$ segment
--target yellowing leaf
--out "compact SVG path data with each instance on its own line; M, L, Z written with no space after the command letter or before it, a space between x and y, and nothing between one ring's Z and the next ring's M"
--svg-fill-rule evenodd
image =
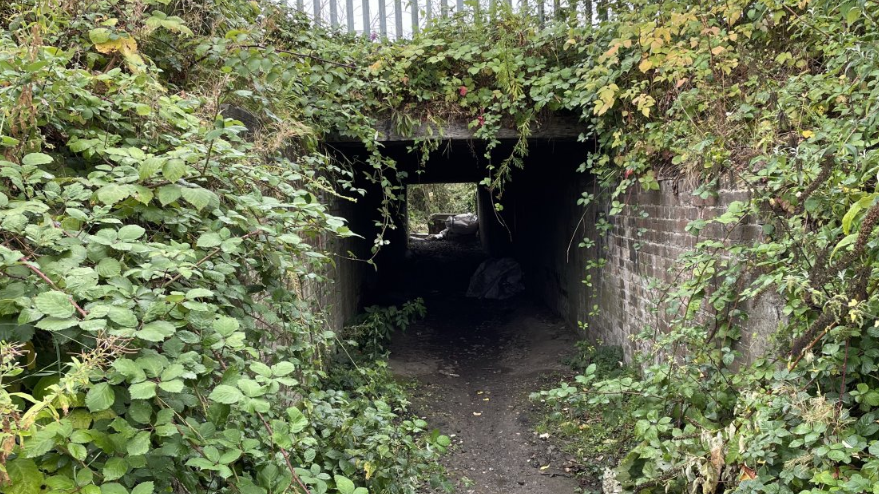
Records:
M714 55L718 55L723 52L727 49L723 46L715 46L711 51L712 54Z
M130 70L135 73L140 73L145 64L143 59L137 52L138 47L136 41L130 37L118 37L115 39L108 39L103 42L98 42L94 44L95 49L100 53L109 54L117 53L123 56ZM90 32L90 38L100 40L104 39L104 33L100 33L94 37ZM93 31L107 31L102 29Z
M729 22L728 22L731 27L733 25L741 18L742 12L741 10L735 10L729 13Z
M814 136L814 132L810 130L806 130L802 131L802 136L807 139L808 139Z
M133 38L125 37L126 38L120 37L112 40L108 38L106 41L94 43L95 49L101 53L108 54L118 52L124 55L130 53L137 52L137 43ZM97 39L104 39L100 35Z
M648 59L643 59L639 65L639 70L640 70L645 73L652 69L653 67L653 63L652 61Z

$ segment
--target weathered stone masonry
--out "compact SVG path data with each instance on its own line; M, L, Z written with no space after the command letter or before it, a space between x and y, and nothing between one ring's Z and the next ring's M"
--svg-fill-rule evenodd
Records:
M597 223L609 207L605 204L592 204L587 209L564 205L553 197L564 196L572 203L581 191L597 192L588 177L573 178L569 174L567 180L557 180L542 199L550 203L538 215L554 211L555 227L543 228L544 239L532 243L527 249L540 252L539 261L529 269L529 281L543 300L573 325L584 321L588 326L586 336L595 342L622 346L628 359L638 348L631 337L647 327L661 331L667 328L667 317L664 312L654 310L660 294L655 283L673 282L677 276L687 276L691 273L680 273L679 256L693 249L702 240L759 241L763 236L762 226L752 221L730 229L730 235L718 224L707 225L697 237L685 230L692 220L713 218L723 213L732 201L748 201L748 193L730 182L719 190L716 197L701 199L693 193L698 184L682 179L660 180L660 190L646 191L635 188L624 197L626 203L635 206L625 208L620 214L608 217L609 229L603 234L597 231ZM771 293L742 309L749 315L738 349L751 359L768 348L770 334L783 319ZM584 249L575 247L582 238L596 239L594 247ZM604 260L603 267L589 267L600 259ZM591 274L591 288L581 281ZM573 246L568 250L574 230Z

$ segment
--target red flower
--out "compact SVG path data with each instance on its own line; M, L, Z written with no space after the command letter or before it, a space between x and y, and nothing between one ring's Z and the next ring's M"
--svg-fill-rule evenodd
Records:
M624 173L624 178L627 179L635 172L631 169L626 169Z
M461 87L460 85L459 92L460 96L463 97L467 95L468 90L466 86L462 85Z
M480 127L485 125L485 120L484 116L480 115L477 118L477 120L479 124Z

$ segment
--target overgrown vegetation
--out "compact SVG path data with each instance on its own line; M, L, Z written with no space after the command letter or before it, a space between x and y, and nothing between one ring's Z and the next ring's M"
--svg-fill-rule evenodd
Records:
M412 422L411 438L376 433L378 457L362 458L367 436L348 435L348 418L390 425L394 406L360 390L384 371L337 391L325 368L335 336L302 294L301 285L320 279L329 258L313 246L323 237L352 235L342 220L326 213L321 201L335 195L358 196L352 171L321 153L320 138L329 131L361 140L370 153L362 169L382 190L382 231L402 191L375 138L373 118L390 118L400 133L461 118L493 149L500 125L517 128L522 136L512 155L490 162L485 183L497 195L527 152L527 135L545 111L566 111L581 116L598 147L581 168L601 178L614 216L628 206L625 193L633 187L656 189L660 174L686 174L701 179L706 198L728 180L750 189L752 196L714 219L693 221L688 230L711 237L682 259L679 282L660 289L658 307L669 327L644 329L640 378L582 376L565 400L632 410L637 443L619 469L619 479L629 490L795 492L875 492L879 481L879 359L876 286L877 161L877 2L815 0L730 0L719 4L682 0L617 2L610 20L593 27L570 18L541 29L536 19L502 12L494 22L464 17L439 22L410 41L388 45L324 33L270 2L234 0L20 0L0 5L0 186L2 352L2 429L0 457L15 493L54 491L146 494L153 491L355 492L354 482L378 492L412 492L410 459L442 446L437 437L420 435L421 423ZM736 348L751 300L766 293L777 297L788 320L772 337L776 349L755 362L743 362ZM222 117L227 104L248 108L262 123L251 143L239 122ZM738 226L759 217L765 236L754 242L733 241ZM439 148L437 137L417 141L422 154Z
M614 407L607 407L602 404L589 402L589 395L581 392L579 388L563 383L561 387L532 394L531 400L542 403L548 408L537 428L538 434L546 434L553 438L574 461L572 468L585 492L603 492L602 482L606 471L615 469L628 450L636 445L632 415L635 409L636 402L623 395ZM572 369L584 377L577 377L577 384L589 379L607 380L623 377L630 379L637 378L637 372L623 362L623 353L620 347L603 345L595 346L579 341L578 350L568 363Z
M450 213L459 214L476 212L476 184L460 183L440 183L438 184L418 184L408 186L407 211L409 222L409 232L428 232L428 223L431 215L439 213Z
M341 99L338 84L345 79L355 92L357 79L347 79L347 62L330 62L336 43L271 3L237 1L99 0L91 2L24 0L0 5L0 225L2 229L0 296L0 491L17 494L75 492L108 494L165 492L316 493L414 492L448 439L427 432L423 421L407 418L404 397L381 362L327 365L339 346L322 313L303 293L319 291L331 257L312 246L327 238L352 236L343 219L328 214L319 197L351 193L351 173L331 162L317 145L317 135L327 129L371 136L369 123ZM240 121L223 117L229 105L249 108L262 122L251 143ZM376 309L371 323L386 327L408 322ZM374 173L380 176L385 165L376 154Z

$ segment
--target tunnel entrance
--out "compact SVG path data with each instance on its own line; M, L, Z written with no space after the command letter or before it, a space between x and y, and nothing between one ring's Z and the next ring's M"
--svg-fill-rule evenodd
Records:
M364 303L397 303L406 296L424 296L432 292L465 293L471 276L484 260L511 258L521 266L527 298L539 301L574 326L580 303L576 296L586 272L585 260L576 252L581 235L594 224L594 211L587 217L577 202L582 193L593 188L592 177L581 168L593 147L592 143L538 140L529 143L529 150L521 168L513 167L501 193L491 193L481 182L485 179L490 162L496 166L512 153L514 142L506 140L493 149L489 162L484 144L470 141L452 141L421 163L405 143L389 144L383 153L398 162L398 178L407 188L407 199L393 211L394 228L384 232L390 243L381 249L375 260L377 268L365 284ZM444 184L471 190L474 197L459 211L436 211L436 213L477 213L479 224L477 238L454 242L423 240L425 232L412 230L426 227L429 220L421 210L410 211L413 201L423 200L425 189L437 191ZM376 222L376 203L368 200L371 193L367 184L367 201L352 212L352 229ZM343 150L349 158L357 159L362 152L353 147ZM376 233L374 229L365 233L368 243Z
M459 492L543 494L574 492L578 484L565 470L566 457L558 448L534 436L528 394L542 387L551 374L565 371L562 360L574 350L578 335L567 314L577 310L576 289L585 275L585 261L576 253L576 232L595 218L586 218L576 201L591 185L589 176L578 171L592 147L588 144L568 142L532 141L523 167L514 169L500 196L479 185L486 173L485 147L472 142L453 142L421 165L404 145L393 145L382 151L398 162L400 180L407 186L407 200L394 211L394 228L386 231L389 242L374 259L377 267L364 287L365 304L396 305L419 296L424 299L428 317L393 338L390 347L390 365L395 375L418 382L411 392L414 411L427 419L429 424L452 436L455 446L442 462L458 483ZM505 299L467 297L471 281L481 264L505 259L518 265L525 291ZM477 214L479 230L454 238L436 238L440 227L436 213ZM424 206L425 193L446 191L450 187L471 198L446 211L432 210ZM374 222L375 201L352 210L352 228ZM506 142L492 151L493 163L500 163L512 150L513 142ZM357 149L348 149L349 157L357 159Z

